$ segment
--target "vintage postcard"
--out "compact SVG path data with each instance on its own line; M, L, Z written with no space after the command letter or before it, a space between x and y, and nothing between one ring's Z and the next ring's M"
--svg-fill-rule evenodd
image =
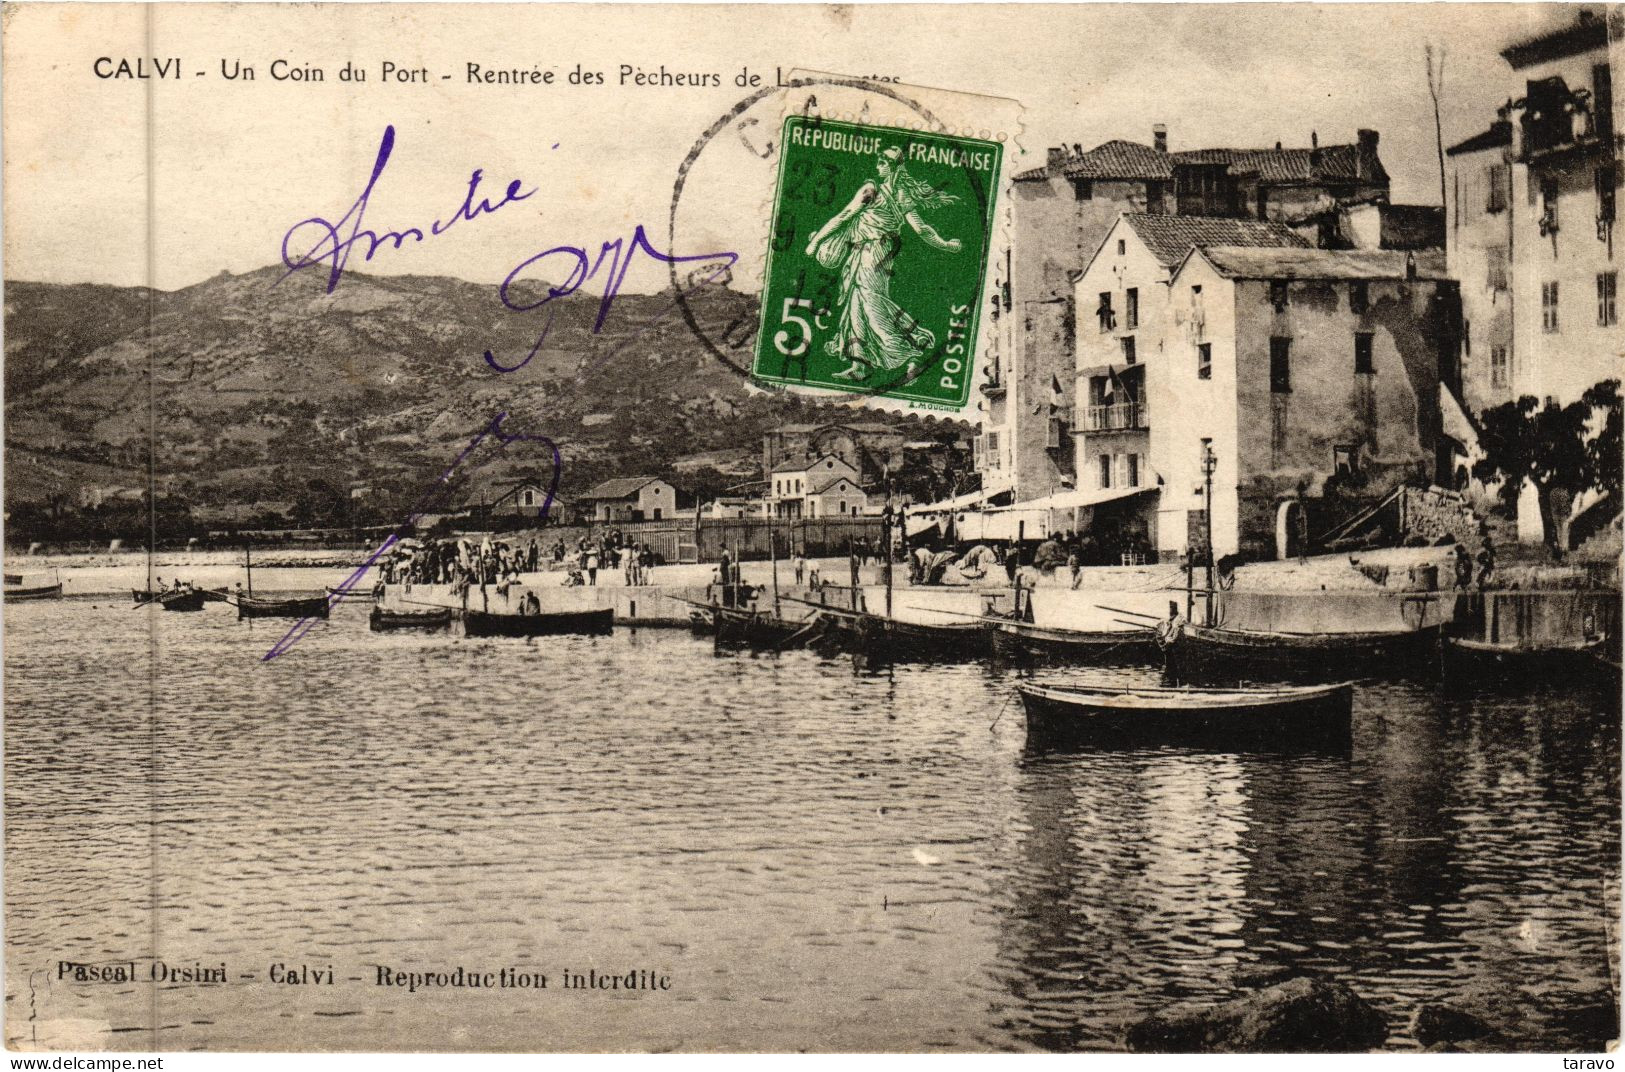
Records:
M1567 1054L1565 1067L1607 1069L1620 1032L1621 572L1621 7L1595 4L944 5L36 4L2 7L4 185L4 1040L13 1054L690 1052Z

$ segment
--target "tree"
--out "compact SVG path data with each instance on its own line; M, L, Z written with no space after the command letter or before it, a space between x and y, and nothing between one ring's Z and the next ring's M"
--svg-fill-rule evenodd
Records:
M1622 397L1620 391L1620 381L1610 379L1593 386L1582 397L1582 404L1592 408L1596 431L1586 446L1592 467L1595 486L1608 493L1617 502L1621 494L1622 480L1625 476L1625 457L1622 453Z
M1504 505L1515 514L1523 484L1527 479L1537 491L1540 516L1547 543L1555 547L1557 540L1555 498L1561 493L1565 499L1595 484L1597 471L1587 434L1594 407L1586 399L1563 407L1549 401L1543 408L1535 397L1528 395L1485 411L1481 417L1480 447L1485 455L1473 465L1473 476L1483 482L1501 481L1499 495Z

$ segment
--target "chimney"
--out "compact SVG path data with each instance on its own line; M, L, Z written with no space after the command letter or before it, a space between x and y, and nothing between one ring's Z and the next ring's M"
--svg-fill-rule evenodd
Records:
M1153 147L1157 152L1164 153L1168 152L1168 145L1167 128L1165 124L1159 123L1153 125Z
M1357 160L1358 178L1362 181L1369 181L1376 175L1378 162L1377 151L1379 136L1378 131L1362 128L1357 131L1358 144L1357 149Z
M1066 150L1064 146L1058 147L1049 147L1047 150L1047 158L1046 163L1049 170L1055 173L1064 164L1066 156Z
M1311 130L1311 149L1318 149L1318 132Z
M1275 143L1274 147L1276 151L1280 151L1283 147L1283 143L1278 140Z
M1318 132L1311 130L1310 168L1312 172L1318 174L1321 163L1321 156L1318 144Z

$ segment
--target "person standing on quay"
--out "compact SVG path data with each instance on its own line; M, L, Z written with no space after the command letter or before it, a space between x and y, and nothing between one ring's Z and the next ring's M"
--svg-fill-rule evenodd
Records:
M586 555L586 570L588 578L588 583L591 587L596 585L596 578L599 566L599 557L596 551L589 550Z

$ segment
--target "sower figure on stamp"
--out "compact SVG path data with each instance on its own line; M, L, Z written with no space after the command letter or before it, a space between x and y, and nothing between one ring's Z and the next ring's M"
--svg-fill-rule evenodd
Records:
M835 337L825 344L826 353L849 361L849 367L832 375L843 380L864 380L868 374L865 365L888 371L906 366L906 377L912 381L922 370L921 360L935 345L935 334L891 299L890 284L905 225L934 249L956 254L963 248L960 239L945 239L920 218L919 211L954 204L959 198L938 191L910 175L901 163L902 150L891 146L880 153L877 162L879 181L865 182L846 207L814 233L805 251L823 266L841 272L837 304L838 323Z

